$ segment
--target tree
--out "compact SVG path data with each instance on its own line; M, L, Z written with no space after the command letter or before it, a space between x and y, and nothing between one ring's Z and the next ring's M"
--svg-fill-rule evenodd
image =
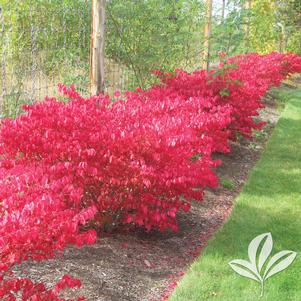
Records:
M268 53L272 51L277 49L277 47L279 36L279 27L275 26L277 22L276 14L275 14L277 6L274 0L253 0L252 2L250 22L250 44L251 50L261 53Z
M212 0L206 0L206 19L204 31L204 45L203 64L203 69L204 69L208 70L210 65L210 44L212 16Z
M91 85L90 89L91 95L97 95L104 91L104 54L105 24L105 10L106 0L92 0L92 23L91 46L91 62L90 67Z
M296 53L301 54L301 2L298 0L276 0L277 8L276 13L278 24L281 25L282 31L282 46L285 51L291 51Z
M204 9L202 0L160 0L136 1L134 5L132 0L114 0L107 3L107 15L106 32L107 36L106 45L106 56L115 62L121 67L131 71L130 75L133 80L132 85L134 86L147 87L154 79L151 75L151 71L155 69L160 69L166 71L172 71L177 67L196 66L195 61L199 60L199 50L204 40L199 38L202 34L204 21L202 17Z

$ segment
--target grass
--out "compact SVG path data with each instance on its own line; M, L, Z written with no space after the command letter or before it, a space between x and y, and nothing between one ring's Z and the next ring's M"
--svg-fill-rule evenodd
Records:
M169 301L234 300L249 301L247 300L301 301L301 287L300 283L301 275L301 88L288 95L288 102L262 156L251 173L250 177L242 192L236 200L234 209L229 219L221 230L211 239L201 255L192 265L185 276L180 282ZM272 255L282 250L292 250L298 253L294 262L285 270L268 279L265 284L265 294L260 298L260 284L250 279L240 276L233 271L228 264L232 259L243 259L248 260L248 245L252 239L258 235L267 232L271 232L274 243Z
M224 178L220 180L220 182L221 186L227 189L231 190L235 188L235 184L234 183L231 179Z

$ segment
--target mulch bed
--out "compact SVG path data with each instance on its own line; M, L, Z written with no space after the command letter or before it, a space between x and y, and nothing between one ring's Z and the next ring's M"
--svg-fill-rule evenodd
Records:
M179 214L180 231L176 233L168 232L162 233L154 232L146 233L142 229L130 232L114 231L110 233L102 234L95 245L79 249L75 248L68 248L62 258L40 262L28 262L17 268L17 275L22 276L27 276L34 280L43 282L50 286L63 275L67 273L82 280L83 285L81 289L74 291L78 294L86 296L87 300L96 301L143 301L164 300L175 286L177 281L195 258L201 251L210 237L221 227L231 212L234 199L240 191L252 168L258 159L273 128L277 122L279 115L272 100L269 100L266 108L261 113L260 118L269 122L263 134L258 135L252 141L242 140L231 145L232 149L230 154L216 156L224 162L217 169L217 173L221 179L230 180L233 187L229 188L220 187L216 189L206 191L204 200L199 203L195 202L188 214ZM74 296L73 291L67 291L65 296Z

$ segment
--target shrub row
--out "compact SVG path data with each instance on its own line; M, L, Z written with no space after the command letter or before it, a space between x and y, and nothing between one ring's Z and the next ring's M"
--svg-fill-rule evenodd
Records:
M61 92L69 98L69 102L59 102L53 97L32 105L24 106L25 113L14 119L1 120L0 140L0 300L17 300L17 295L23 300L61 300L58 293L62 288L79 286L81 282L66 275L53 289L49 290L42 284L34 284L28 279L18 279L10 272L14 266L28 260L41 260L52 258L70 244L79 246L95 243L97 233L93 230L83 231L87 224L101 225L105 222L131 224L142 226L147 230L156 229L163 231L167 229L178 230L176 217L179 210L189 211L191 200L201 201L205 187L217 187L218 181L213 169L221 163L211 157L214 152L230 152L229 141L239 134L250 138L253 129L260 129L263 125L254 121L258 109L263 107L261 98L271 86L277 86L286 77L295 72L301 72L301 56L273 53L268 55L248 54L224 59L217 69L207 72L199 70L190 74L181 70L171 74L156 73L161 79L161 83L144 91L127 92L123 98L117 92L113 103L108 96L100 95L84 99L71 87L59 86Z

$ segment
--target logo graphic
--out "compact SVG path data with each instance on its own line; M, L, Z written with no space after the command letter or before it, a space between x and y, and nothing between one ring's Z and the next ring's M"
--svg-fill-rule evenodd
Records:
M250 243L248 247L248 251L249 261L241 259L236 259L229 262L230 267L237 273L242 276L255 280L261 284L261 292L260 297L264 296L264 286L267 279L285 269L293 262L296 257L297 253L293 251L287 250L281 251L276 254L267 262L269 256L270 256L273 246L273 242L271 233L264 233L254 238ZM265 264L265 270L263 268Z

